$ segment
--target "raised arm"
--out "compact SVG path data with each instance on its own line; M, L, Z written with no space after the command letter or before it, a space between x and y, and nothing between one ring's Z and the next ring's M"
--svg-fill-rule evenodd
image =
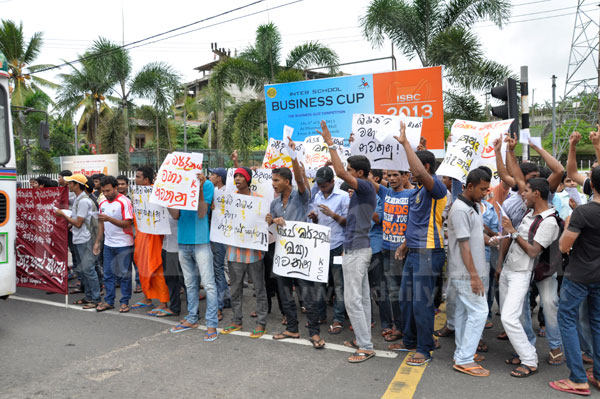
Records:
M307 187L305 183L304 175L297 158L295 154L295 143L289 137L288 139L289 141L287 145L291 150L293 155L292 160L292 168L295 180L297 184L298 191L301 195L306 191Z
M502 182L506 183L509 187L513 187L516 183L513 177L510 175L502 158L501 152L502 144L502 140L503 139L499 138L494 141L494 148L496 159L496 163L498 174Z
M552 172L552 174L547 178L551 192L555 192L562 180L564 173L564 168L560 162L552 156L549 152L542 148L537 146L530 141L530 146L537 152L538 152Z
M358 188L358 183L356 178L351 175L345 168L344 170L343 164L336 149L332 149L333 142L331 134L327 126L325 121L321 120L321 130L316 130L323 138L325 142L329 148L332 164L336 175L341 179L345 181L352 189L357 190Z
M576 149L577 143L581 140L581 135L578 131L574 131L569 138L569 149L567 161L567 176L578 184L583 185L587 177L579 173L577 168Z
M600 160L600 124L598 124L597 127L597 131L594 131L590 132L590 139L593 143L596 157L597 160Z
M406 127L403 121L400 124L400 136L395 136L396 140L402 145L405 150L411 172L414 178L425 187L427 191L431 191L434 187L435 183L433 176L428 172L412 148L405 134ZM430 165L430 168L434 168L436 165Z
M516 137L507 136L506 140L508 144L506 160L509 173L511 173L516 183L519 187L519 192L522 192L526 190L526 184L525 179L514 153L514 150L518 142Z

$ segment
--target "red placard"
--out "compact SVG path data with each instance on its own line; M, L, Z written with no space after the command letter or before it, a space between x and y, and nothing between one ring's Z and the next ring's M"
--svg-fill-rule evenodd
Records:
M68 291L68 225L65 218L55 216L54 207L63 209L68 208L68 189L64 187L51 187L53 188L17 189L17 227L16 248L17 286L33 288L67 295Z

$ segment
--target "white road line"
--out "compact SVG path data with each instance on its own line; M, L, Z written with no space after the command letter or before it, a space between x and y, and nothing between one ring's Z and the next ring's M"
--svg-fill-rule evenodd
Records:
M83 309L79 306L73 305L66 305L62 303L13 295L8 299L30 302L62 308L65 308L87 312L95 312L95 309ZM123 317L129 317L152 321L174 326L180 323L174 321L166 320L163 318L130 313L119 313L118 310L110 310L102 313L116 315ZM338 344L326 343L325 349L335 350L342 352L354 353L355 349ZM308 346L312 347L312 343L305 339L286 339L281 341L287 343ZM393 358L399 357L397 353L389 351L376 350L376 357ZM251 333L243 331L236 331L229 334L238 336L249 337ZM265 334L259 339L268 340L271 342L275 342L270 334ZM207 330L206 326L200 325L199 330Z

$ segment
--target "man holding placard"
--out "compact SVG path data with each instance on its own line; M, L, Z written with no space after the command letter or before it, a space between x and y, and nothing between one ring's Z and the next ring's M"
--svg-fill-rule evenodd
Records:
M375 356L371 336L371 304L368 274L372 253L369 237L372 217L376 206L376 196L374 188L368 180L370 169L370 162L365 156L359 155L352 156L347 159L348 165L345 171L342 162L325 121L321 121L321 131L317 131L323 138L329 149L333 167L337 176L346 182L354 191L349 204L344 244L344 254L342 266L344 281L344 300L347 312L355 334L356 340L346 342L345 345L355 348L356 352L347 360L351 363L359 363L367 360Z
M409 199L409 217L405 235L406 239L399 254L400 258L406 257L402 274L400 294L400 307L403 329L403 342L393 349L401 351L417 351L407 359L407 364L419 367L431 361L431 351L435 349L435 343L433 338L435 309L433 305L437 278L445 262L445 254L443 246L442 213L446 205L447 188L435 174L435 155L428 151L414 151L406 136L406 125L402 122L400 126L400 136L395 137L404 148L413 177L417 183L417 187ZM405 255L407 249L409 254Z
M242 308L244 276L247 272L254 285L256 301L257 328L255 328L249 338L261 338L266 332L266 321L268 310L268 305L263 262L264 255L263 251L248 248L244 248L228 245L226 255L228 263L231 280L231 301L233 313L233 318L231 324L222 331L222 334L228 334L241 329L243 316ZM244 167L235 169L234 178L238 194L259 197L259 195L250 191L249 185L252 179L252 170Z
M289 139L288 150L291 158L294 175L288 168L277 168L272 171L272 182L275 193L280 195L271 202L270 212L265 219L269 225L274 224L282 227L286 225L286 221L305 221L307 217L310 192L304 181L304 177L295 152L295 143ZM320 330L318 320L318 302L317 293L314 282L302 279L294 279L289 277L277 276L278 289L281 297L284 313L287 321L286 330L272 337L276 340L289 339L296 339L300 337L298 326L297 308L292 289L295 284L298 288L307 311L310 340L316 350L325 347L325 342L320 336ZM297 189L292 188L292 177L296 181Z
M184 277L187 299L188 314L181 323L169 330L176 333L198 328L199 297L200 279L205 289L207 298L205 315L207 326L207 333L203 340L208 342L216 340L218 336L217 328L218 324L218 306L217 291L215 282L212 255L210 247L209 234L208 208L212 202L214 193L214 186L203 173L198 173L198 207L196 211L169 208L169 212L173 218L178 220L179 259Z

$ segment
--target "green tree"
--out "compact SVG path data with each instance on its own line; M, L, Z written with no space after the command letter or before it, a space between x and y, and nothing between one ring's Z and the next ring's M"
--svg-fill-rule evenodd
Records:
M479 39L472 30L473 23L489 20L500 28L509 21L511 4L509 0L415 0L411 2L404 0L372 0L365 15L360 20L364 36L376 47L381 47L386 38L391 40L394 46L400 49L408 60L418 58L423 67L445 65L445 76L452 85L459 89L450 96L444 96L445 104L450 105L456 110L471 100L463 98L472 90L487 90L504 81L511 74L509 68L486 58ZM459 104L451 105L456 100Z
M113 112L108 113L106 120L102 124L99 131L102 153L109 154L118 154L120 170L125 170L129 168L128 149L130 148L124 146L123 133L126 129L125 126L124 115L120 112Z
M339 64L339 59L334 50L318 42L308 42L292 49L283 63L281 36L274 23L262 24L257 28L255 42L241 53L239 57L227 58L215 66L211 75L210 86L215 92L217 96L222 96L228 85L234 84L241 88L250 87L257 92L259 101L251 100L235 108L236 114L233 129L234 142L243 155L247 155L249 147L258 131L260 123L264 120L265 111L263 88L265 84L286 82L304 79L301 71L313 66L331 66L330 73L335 73L337 69L333 65ZM219 132L219 136L228 134L225 129ZM226 146L227 140L220 140ZM230 113L226 119L232 119Z
M74 126L72 121L70 118L61 117L57 118L51 118L50 125L50 156L55 157L74 155Z
M30 75L31 72L35 72L52 65L31 65L39 55L43 42L43 36L42 32L36 32L31 36L29 40L26 40L22 23L17 24L11 20L2 20L0 27L0 51L6 56L10 69L11 103L18 106L23 106L27 95L34 91L38 91L43 92L42 87L57 88L56 84L34 75Z

